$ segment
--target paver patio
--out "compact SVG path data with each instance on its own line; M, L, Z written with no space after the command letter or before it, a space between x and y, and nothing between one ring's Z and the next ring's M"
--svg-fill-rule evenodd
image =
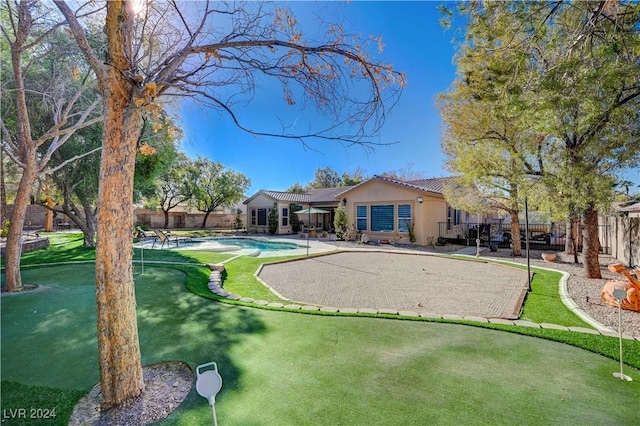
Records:
M527 271L506 266L465 260L452 259L422 254L410 254L350 251L288 262L263 265L258 277L283 297L292 301L339 308L382 309L492 318L517 318L527 289Z

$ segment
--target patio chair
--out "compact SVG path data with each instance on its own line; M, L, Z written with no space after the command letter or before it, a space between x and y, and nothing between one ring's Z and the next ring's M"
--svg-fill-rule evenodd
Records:
M148 240L152 240L156 241L158 240L158 236L147 233L146 231L139 226L136 229L137 238L142 241Z
M189 242L193 243L191 237L174 236L167 232L160 230L154 230L154 231L158 238L153 244L152 247L153 248L158 240L162 243L160 248L164 248L163 247L166 242L169 248L171 243L171 242L175 242L177 247L179 247L180 242Z

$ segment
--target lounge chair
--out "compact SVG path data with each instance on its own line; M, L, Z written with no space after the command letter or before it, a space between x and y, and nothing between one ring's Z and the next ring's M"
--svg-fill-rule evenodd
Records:
M137 238L142 241L148 240L152 240L156 241L158 240L158 236L157 235L153 235L147 232L139 226L136 229Z
M164 248L163 247L166 242L169 248L171 243L171 242L175 242L177 247L179 247L180 242L193 242L191 237L174 236L169 233L159 230L154 230L155 234L157 235L158 239L153 242L152 249L158 240L162 243L160 248Z

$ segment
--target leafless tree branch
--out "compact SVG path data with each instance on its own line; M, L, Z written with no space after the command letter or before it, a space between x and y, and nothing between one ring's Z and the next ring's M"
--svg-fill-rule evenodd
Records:
M66 160L58 165L42 170L41 174L46 175L50 175L56 172L64 167L69 164L81 159L101 150L103 148L99 147L85 153L77 155L71 158Z

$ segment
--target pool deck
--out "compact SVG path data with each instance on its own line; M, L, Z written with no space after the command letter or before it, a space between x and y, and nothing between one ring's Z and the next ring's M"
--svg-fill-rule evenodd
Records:
M243 238L266 242L296 244L298 248L294 249L266 251L257 249L242 249L232 245L224 245L205 238L194 238L192 243L185 243L181 242L178 247L172 243L169 248L166 243L162 249L177 250L192 250L209 251L257 257L277 257L290 256L313 255L330 252L339 250L337 246L331 244L330 240L311 239L307 240L302 238L291 236L283 236L273 237L250 235L245 236L238 236L238 238ZM145 240L134 244L134 248L152 249L156 250L161 248L161 243L157 242L154 244L153 240ZM227 239L230 237L223 237Z

